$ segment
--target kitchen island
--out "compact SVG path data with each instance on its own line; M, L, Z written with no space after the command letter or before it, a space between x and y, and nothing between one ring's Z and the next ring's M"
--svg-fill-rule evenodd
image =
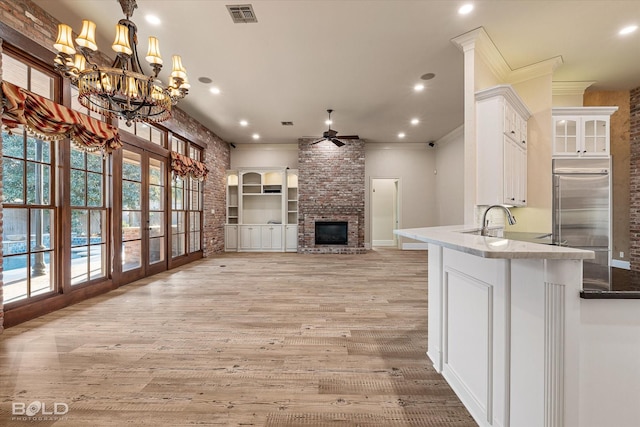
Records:
M582 261L594 257L594 252L479 235L476 228L461 226L439 227L396 230L397 235L428 243L428 355L437 371L443 375L480 426L521 427L566 427L579 425L579 365L580 292L582 285Z

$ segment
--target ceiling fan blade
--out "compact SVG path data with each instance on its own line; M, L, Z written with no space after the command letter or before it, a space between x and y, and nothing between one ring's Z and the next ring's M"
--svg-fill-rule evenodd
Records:
M343 139L359 139L361 138L357 135L339 135L338 138Z
M321 138L317 140L310 143L310 145L318 144L319 143L326 140L326 138L322 137L324 138Z
M340 147L345 145L345 143L336 138L331 138L331 140L336 146Z

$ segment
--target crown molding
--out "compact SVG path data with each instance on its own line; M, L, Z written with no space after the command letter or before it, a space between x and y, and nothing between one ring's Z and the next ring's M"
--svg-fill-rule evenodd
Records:
M577 95L582 96L587 88L597 82L594 81L552 81L552 95L555 96Z

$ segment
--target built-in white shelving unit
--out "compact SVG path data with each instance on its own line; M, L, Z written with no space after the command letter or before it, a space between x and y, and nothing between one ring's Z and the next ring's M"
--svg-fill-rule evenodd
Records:
M298 184L297 172L286 168L238 168L240 169L227 172L227 224L225 230L225 247L227 251L297 251Z

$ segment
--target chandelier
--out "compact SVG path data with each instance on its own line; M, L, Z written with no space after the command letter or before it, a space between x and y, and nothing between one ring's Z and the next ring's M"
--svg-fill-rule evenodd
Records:
M111 67L100 66L92 61L92 54L98 50L95 40L96 23L83 19L81 33L75 40L75 48L72 39L72 28L65 24L59 24L57 39L53 47L59 52L54 61L56 70L69 79L78 87L80 104L89 109L110 118L123 118L128 126L137 121L154 123L166 120L171 117L171 107L186 96L190 87L181 57L176 55L172 57L172 70L168 83L165 87L158 78L163 62L161 57L157 38L149 37L148 51L145 58L153 70L153 75L147 75L143 72L138 58L136 25L129 19L137 7L136 0L118 0L126 18L120 20L116 26L116 36L112 47L117 56Z

